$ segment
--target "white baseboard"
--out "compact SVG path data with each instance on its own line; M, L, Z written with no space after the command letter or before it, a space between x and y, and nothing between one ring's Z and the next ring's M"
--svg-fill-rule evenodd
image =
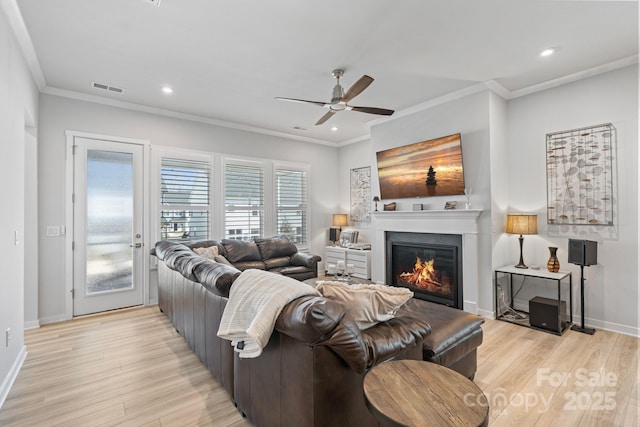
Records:
M40 324L43 325L47 324L60 322L73 319L71 318L73 317L68 317L65 313L53 316L43 317L40 320Z
M11 368L6 377L0 386L0 409L2 408L3 404L6 399L13 384L20 370L27 355L26 346L23 346L19 354Z
M463 300L463 310L470 313L474 314L478 314L477 302L473 301L469 301L465 300L464 302Z
M585 327L587 327L609 331L631 336L636 337L640 337L640 329L636 326L631 326L585 317ZM515 309L527 312L529 311L528 301L520 301L516 299L514 302ZM580 311L576 312L576 308L574 305L573 323L581 326L581 318Z
M494 319L495 317L495 312L493 311L484 310L480 309L477 314L482 317L485 318L490 319Z
M24 329L27 330L32 329L36 329L40 327L41 326L40 321L41 320L34 320L32 321L28 321L24 323Z

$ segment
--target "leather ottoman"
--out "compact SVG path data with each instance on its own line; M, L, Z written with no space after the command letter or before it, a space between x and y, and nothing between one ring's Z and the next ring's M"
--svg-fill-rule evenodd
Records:
M482 343L483 337L481 325L485 322L481 317L467 312L442 305L413 298L401 307L397 315L407 315L425 320L430 324L432 332L424 339L423 348L423 360L432 362L453 369L470 379L474 377L477 367L477 347Z

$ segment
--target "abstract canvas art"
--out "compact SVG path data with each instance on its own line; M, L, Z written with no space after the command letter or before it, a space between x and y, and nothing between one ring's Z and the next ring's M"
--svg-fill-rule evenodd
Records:
M371 167L362 167L360 168L351 169L350 182L350 221L353 223L370 223L371 219L371 191L370 189Z
M407 198L452 195L463 195L465 187L460 133L377 152L377 164L381 195L381 199Z
M546 134L547 172L547 200L548 224L595 225L613 225L614 181L614 170L616 131L611 123Z

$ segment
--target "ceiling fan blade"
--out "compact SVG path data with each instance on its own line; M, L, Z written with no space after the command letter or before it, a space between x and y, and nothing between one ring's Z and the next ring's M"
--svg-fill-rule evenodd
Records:
M394 110L372 107L366 107L350 106L350 109L353 111L361 112L365 113L381 115L385 115L389 116L393 114Z
M280 100L285 101L302 103L311 104L323 107L327 107L330 105L324 102L314 101L299 99L288 98L280 97L275 97L276 100Z
M315 124L316 126L324 123L335 114L335 112L337 111L331 110L328 112L318 120Z
M368 87L372 83L374 79L367 75L364 75L350 87L346 93L342 101L345 103L347 103L358 95Z

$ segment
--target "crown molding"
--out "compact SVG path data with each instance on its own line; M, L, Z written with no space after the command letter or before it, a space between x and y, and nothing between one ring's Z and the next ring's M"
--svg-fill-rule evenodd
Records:
M87 102L99 104L142 112L152 114L197 122L233 129L305 142L330 146L335 147L336 143L329 141L301 136L293 135L287 133L260 128L233 122L224 121L207 117L173 111L155 107L151 107L139 104L107 98L95 95L91 95L73 91L46 86L41 92L47 94Z
M575 73L534 85L521 89L510 92L508 99L513 99L560 86L601 74L619 69L638 63L639 56L637 54L632 56L591 68Z
M370 133L344 141L336 142L315 138L307 137L201 116L184 113L96 96L47 86L46 81L32 42L16 0L0 0L0 7L4 12L34 80L41 93L64 97L88 102L106 105L218 126L228 128L298 141L336 147L348 145L370 139ZM473 83L466 87L395 112L393 116L375 119L367 123L369 129L374 126L417 113L488 89L507 100L513 99L560 86L638 63L639 58L637 54L632 56L521 89L510 91L494 80L490 80L479 83Z
M29 69L39 90L42 91L46 86L46 82L31 39L18 6L15 0L1 0L0 5L6 16L13 33L19 45Z

